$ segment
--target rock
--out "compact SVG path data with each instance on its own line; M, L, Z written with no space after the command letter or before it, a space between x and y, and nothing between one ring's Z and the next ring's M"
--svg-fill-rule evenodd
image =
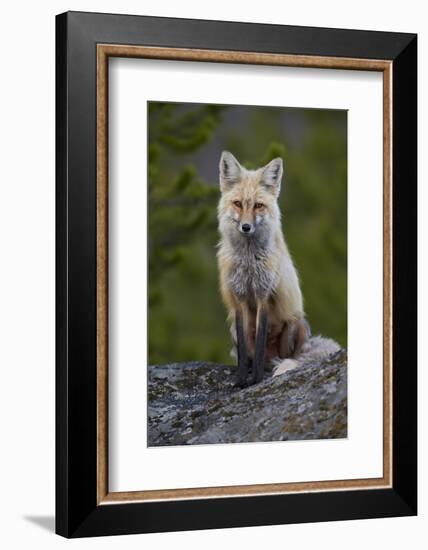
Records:
M199 361L149 366L148 379L148 446L246 442L347 438L347 350L341 349L326 358L304 363L278 376L272 377L272 373L266 373L262 382L244 389L235 389L234 382L236 367Z

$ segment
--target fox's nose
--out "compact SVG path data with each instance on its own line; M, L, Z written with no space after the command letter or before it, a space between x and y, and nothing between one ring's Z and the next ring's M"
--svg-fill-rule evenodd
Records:
M251 225L246 223L242 225L242 230L245 232L249 232L251 229Z

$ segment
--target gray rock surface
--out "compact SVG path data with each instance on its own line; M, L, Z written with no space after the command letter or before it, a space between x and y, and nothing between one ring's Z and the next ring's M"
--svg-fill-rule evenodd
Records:
M342 349L325 359L300 366L279 376L273 377L267 372L262 382L244 389L234 389L235 367L205 362L192 362L150 366L148 376L148 446L245 442L342 438L347 437L347 352Z

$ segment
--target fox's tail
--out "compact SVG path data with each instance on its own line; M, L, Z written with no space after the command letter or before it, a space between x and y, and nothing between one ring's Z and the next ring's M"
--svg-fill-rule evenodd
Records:
M341 349L341 347L338 343L331 339L320 336L314 336L305 341L298 356L295 358L291 358L283 359L277 358L272 361L274 365L273 376L277 376L295 368L314 362L319 362L319 361L327 358Z

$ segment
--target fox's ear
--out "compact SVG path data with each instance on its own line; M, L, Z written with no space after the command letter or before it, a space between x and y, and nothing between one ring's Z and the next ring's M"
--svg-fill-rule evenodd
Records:
M276 196L278 196L280 191L281 185L281 181L283 174L283 163L282 159L278 157L269 162L266 166L262 168L261 177L261 184L265 186L268 191L272 192Z
M220 176L220 187L222 192L228 189L240 181L242 173L242 167L235 157L231 153L227 151L223 151L220 160L219 168Z

